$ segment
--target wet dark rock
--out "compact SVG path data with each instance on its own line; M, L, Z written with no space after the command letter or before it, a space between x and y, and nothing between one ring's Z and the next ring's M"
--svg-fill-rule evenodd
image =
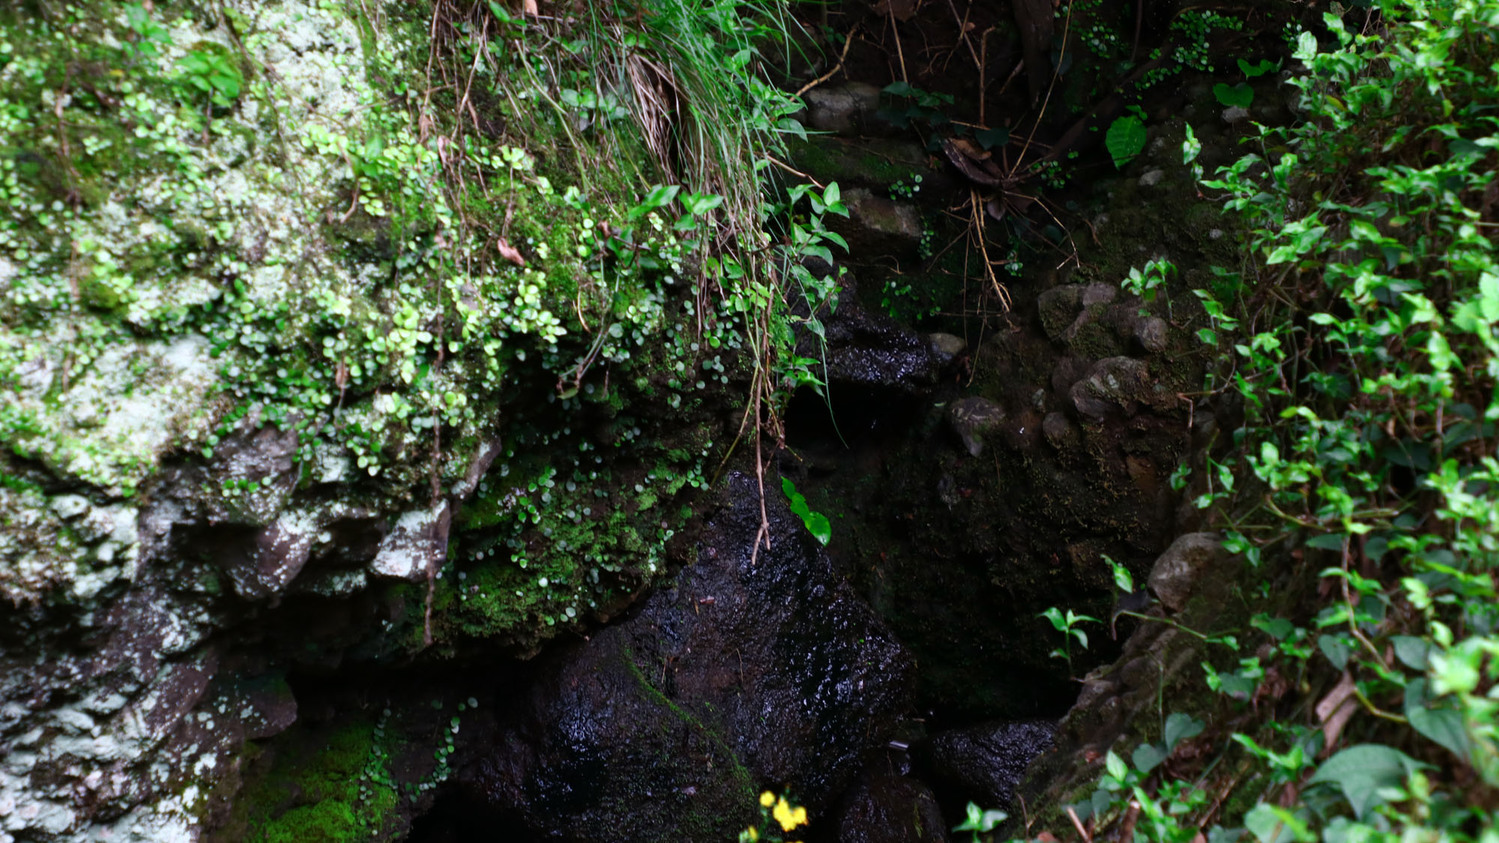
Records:
M1050 379L1050 385L1053 392L1063 396L1067 395L1072 385L1087 375L1091 367L1090 361L1070 356L1059 358L1053 367Z
M880 773L865 777L853 790L848 798L838 826L837 839L839 843L943 843L948 839L945 832L947 826L932 790L919 781L890 773Z
M1112 357L1098 361L1087 376L1073 385L1068 393L1073 405L1081 417L1090 422L1100 421L1112 413L1121 413L1126 417L1134 414L1142 404L1151 400L1154 385L1145 362L1125 357Z
M1197 581L1201 574L1226 555L1219 534L1199 532L1181 535L1158 557L1151 570L1148 581L1149 587L1166 607L1173 611L1180 611L1191 597Z
M460 776L468 793L487 808L534 830L580 841L732 839L752 818L757 789L789 787L816 817L847 784L865 753L889 740L907 707L911 666L907 654L845 583L834 576L827 558L777 496L767 500L771 546L752 551L760 525L760 500L755 478L735 474L729 480L726 503L702 536L698 563L683 570L672 587L654 592L636 616L544 661L520 703L499 715L499 739L487 757Z
M204 502L208 522L266 525L284 509L296 486L295 458L299 437L295 429L280 430L274 426L257 427L247 421L243 426L245 432L229 437L215 449L213 462L209 466L209 482L220 489L229 481L255 481L255 490L235 495L211 496Z
M842 293L837 311L822 314L825 330L825 345L812 336L804 336L798 344L798 353L806 357L826 360L828 381L832 385L911 395L925 392L934 385L941 367L940 359L927 339L881 314L869 311L859 305L851 286ZM840 398L835 388L835 401Z
M1053 747L1057 728L1050 720L1025 721L992 723L941 733L913 744L911 750L915 772L941 792L950 789L962 800L972 801L986 808L1006 808L1032 759Z
M282 518L227 548L219 558L237 593L248 599L260 599L282 592L303 569L316 536L316 525L304 518L292 516ZM218 532L233 532L223 528Z
M298 713L298 705L290 687L281 675L263 675L238 680L224 694L233 710L237 712L245 730L245 738L252 740L262 740L280 733L295 724Z
M985 434L993 432L1006 417L1003 408L993 402L981 397L969 397L952 402L949 406L947 417L950 425L970 454L976 457L982 452Z

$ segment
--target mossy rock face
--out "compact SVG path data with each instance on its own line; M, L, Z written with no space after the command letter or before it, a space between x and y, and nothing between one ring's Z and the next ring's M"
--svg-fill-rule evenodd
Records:
M0 11L0 199L11 210L0 229L0 623L6 711L22 711L0 742L0 802L17 805L0 824L17 838L111 833L119 839L186 839L221 819L253 720L212 689L284 671L452 658L466 647L530 654L552 637L618 612L683 554L671 541L691 520L685 506L706 484L727 399L748 376L735 315L698 312L695 247L662 214L627 219L651 167L638 140L626 138L607 173L584 172L556 140L570 131L550 109L524 115L501 87L531 77L488 66L465 113L451 89L413 98L428 67L432 3L225 2L221 4L115 4L91 1L32 15L24 6ZM257 808L237 820L264 839L343 839L384 829L331 781L354 774L338 765L326 783L248 796ZM630 261L610 253L604 234L632 227ZM25 735L45 736L68 753L41 757ZM480 45L457 36L438 45L474 56Z

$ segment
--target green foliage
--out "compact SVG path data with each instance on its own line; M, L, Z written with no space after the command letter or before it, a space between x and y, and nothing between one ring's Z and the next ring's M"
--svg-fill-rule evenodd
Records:
M967 831L971 833L971 839L977 843L980 833L988 833L1008 818L1008 813L998 810L982 810L975 803L969 802L966 808L966 815L964 821L952 829L956 832Z
M1210 840L1488 840L1499 786L1499 713L1491 699L1499 670L1494 570L1499 561L1499 465L1494 446L1499 407L1492 380L1499 367L1499 216L1492 201L1499 151L1495 135L1499 85L1492 70L1499 5L1493 0L1383 0L1371 26L1355 28L1328 13L1323 37L1304 31L1295 38L1303 124L1263 130L1252 152L1205 182L1248 227L1244 266L1219 272L1211 289L1195 291L1204 306L1200 339L1233 355L1209 388L1236 393L1245 414L1229 452L1212 455L1196 478L1197 503L1225 525L1225 547L1252 563L1251 603L1259 648L1232 663L1204 662L1208 686L1233 713L1222 718L1245 772L1191 782L1170 779L1171 741L1140 746L1130 765L1113 752L1087 813L1095 840L1138 810L1135 834L1158 840L1191 840L1211 815ZM1283 695L1287 689L1321 689L1316 699ZM1250 78L1273 68L1245 63L1239 67ZM1333 718L1331 700L1342 700L1346 719ZM1189 134L1184 160L1195 159L1195 139Z
M829 520L825 515L811 510L805 498L797 489L789 478L782 478L782 487L789 500L791 511L800 518L811 534L823 545L827 545L831 538L831 525Z
M232 56L224 48L212 49L218 45L212 45L190 51L177 62L183 83L207 95L214 106L224 108L230 106L240 95L244 79Z
M1229 107L1247 108L1252 104L1254 97L1254 92L1248 84L1241 82L1231 86L1225 83L1218 83L1213 86L1213 94L1220 104Z
M1176 268L1168 259L1150 259L1143 268L1132 268L1126 278L1121 281L1121 287L1127 292L1138 297L1148 304L1154 301L1161 287L1165 284Z
M320 59L266 68L291 13L275 2L246 15L232 2L219 22L162 5L127 4L119 16L77 10L22 19L0 31L0 195L8 209L0 233L0 299L0 446L61 479L128 496L176 449L213 463L222 442L263 424L296 432L299 482L358 494L362 505L402 507L463 483L474 454L491 444L504 407L503 451L453 543L483 589L458 589L455 569L437 587L438 632L500 635L566 626L665 567L664 544L681 520L671 498L703 487L709 442L686 424L667 431L640 407L664 406L681 419L701 419L714 392L749 383L775 408L797 384L820 383L820 362L794 354L797 331L821 329L815 315L792 316L785 301L807 299L812 313L832 305L837 281L809 277L800 258L842 245L821 218L846 212L835 187L765 191L767 161L797 104L765 82L763 53L780 41L781 4L722 3L705 9L661 2L647 18L592 5L587 16L540 21L509 14L501 3L470 8L471 20L429 19L414 6L369 20L358 5L319 4L299 24L339 36ZM245 518L270 518L285 499L255 478L215 476L204 491ZM685 116L668 124L632 93L641 68L661 68ZM100 71L58 103L58 126L42 126L33 117L80 65ZM640 462L603 483L595 478L601 446L638 448ZM422 77L452 69L472 79L474 97ZM524 462L530 453L555 457L555 478ZM166 412L159 434L131 419ZM601 416L617 434L604 444L592 435ZM613 560L627 550L640 564L625 572ZM515 407L543 407L525 420Z
M950 121L943 109L953 104L953 99L950 95L926 91L903 81L897 81L885 87L882 92L891 98L891 103L881 108L880 113L883 118L900 127L919 125L932 130L946 126Z
M1064 613L1058 607L1051 607L1037 616L1047 620L1055 630L1063 634L1063 646L1051 652L1050 657L1065 660L1070 671L1072 665L1071 646L1074 641L1085 650L1088 646L1088 638L1086 632L1076 627L1083 622L1098 622L1097 618L1085 615L1080 615L1069 609Z
M1143 119L1138 114L1130 113L1116 118L1110 126L1106 135L1106 146L1116 167L1121 169L1143 151L1147 138Z

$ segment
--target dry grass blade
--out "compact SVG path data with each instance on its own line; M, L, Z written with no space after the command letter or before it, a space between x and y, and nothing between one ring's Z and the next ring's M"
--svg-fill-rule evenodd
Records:
M674 182L678 180L672 128L679 120L677 84L668 70L637 52L632 52L626 57L624 65L636 103L636 119L646 143L661 170L666 181Z

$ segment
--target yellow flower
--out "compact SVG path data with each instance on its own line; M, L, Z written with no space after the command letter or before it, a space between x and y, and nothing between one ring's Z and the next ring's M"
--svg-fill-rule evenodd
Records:
M808 823L806 809L800 806L793 809L783 796L777 802L773 810L773 815L784 831L789 831L798 826Z
M769 791L764 791L759 798L759 802L762 807L769 808L775 803L776 799L775 795Z
M751 826L746 829L745 833L741 836L741 840L746 840L750 843L756 843L760 839L758 831L754 826Z

